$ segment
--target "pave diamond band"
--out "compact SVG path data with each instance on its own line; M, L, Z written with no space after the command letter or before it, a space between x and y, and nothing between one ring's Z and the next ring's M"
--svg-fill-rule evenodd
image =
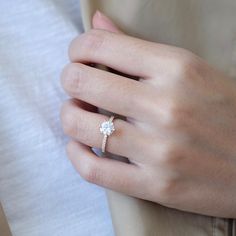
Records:
M104 121L100 126L100 132L104 135L102 143L102 152L105 153L106 145L108 137L109 136L115 131L115 129L113 121L115 117L113 116L111 116L108 121Z

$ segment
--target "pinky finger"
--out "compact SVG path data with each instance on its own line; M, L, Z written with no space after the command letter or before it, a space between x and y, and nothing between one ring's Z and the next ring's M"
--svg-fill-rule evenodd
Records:
M124 163L122 162L106 158L97 157L93 152L90 147L75 141L70 141L67 146L67 151L68 157L77 171L79 172L82 177L89 182L120 192L130 195L136 196L140 194L136 191L140 189L141 181L139 171L139 167L133 164Z

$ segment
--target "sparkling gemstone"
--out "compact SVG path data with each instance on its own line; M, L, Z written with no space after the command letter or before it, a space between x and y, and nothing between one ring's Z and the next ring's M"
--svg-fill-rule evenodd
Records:
M108 136L112 134L115 130L113 122L109 121L105 121L101 124L100 128L100 132L103 134Z

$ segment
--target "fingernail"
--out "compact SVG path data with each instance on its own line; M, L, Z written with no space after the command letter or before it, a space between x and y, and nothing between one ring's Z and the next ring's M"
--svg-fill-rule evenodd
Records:
M104 15L98 10L97 9L94 15L95 17L95 15L100 18Z

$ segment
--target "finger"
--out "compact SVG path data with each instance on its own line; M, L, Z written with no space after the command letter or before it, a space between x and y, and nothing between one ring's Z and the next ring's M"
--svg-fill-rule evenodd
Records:
M75 141L71 141L67 146L67 152L68 156L75 168L80 174L83 178L90 182L116 191L121 192L128 194L136 194L137 190L139 190L141 185L141 179L139 175L139 167L132 164L129 164L106 158L101 158L96 156L89 147Z
M99 11L96 11L96 12L93 17L92 22L92 24L94 29L101 29L111 31L111 32L122 33L121 30L119 30L117 26L106 16Z
M124 73L141 77L148 78L152 75L156 75L156 69L159 65L156 63L157 51L158 46L154 43L149 42L122 34L119 34L106 31L94 29L82 35L73 40L69 48L69 57L72 62L91 62L101 64L107 66Z
M63 104L61 115L62 126L65 133L70 136L74 138L78 141L91 147L102 148L103 137L104 137L99 128L101 124L109 119L107 116L100 114L89 112L84 110L76 105L73 101L70 100ZM145 143L142 139L142 136L136 128L136 127L129 123L125 121L116 118L113 122L115 127L115 131L108 137L106 145L106 151L118 155L130 158L133 158L133 156L138 157L137 153L142 153L142 144Z
M106 30L111 32L123 34L123 33L110 19L99 11L98 12L97 10L92 19L92 24L94 29L101 29ZM139 78L134 76L128 75L121 72L113 69L109 67L106 67L106 70L113 73L130 78L134 79L139 80ZM96 67L100 69L102 68Z
M153 97L156 92L150 85L136 81L111 73L94 68L78 63L72 63L64 68L61 78L62 85L67 93L71 96L84 101L91 104L95 106L121 115L130 117L134 118L145 119L146 115L144 111L148 108L146 104L151 104L149 100L153 100Z

